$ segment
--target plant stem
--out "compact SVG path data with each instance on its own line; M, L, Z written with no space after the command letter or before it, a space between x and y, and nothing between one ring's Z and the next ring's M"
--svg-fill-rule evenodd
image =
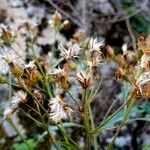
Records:
M75 145L78 150L82 150L81 149L77 143L69 137L69 136L66 132L62 124L59 124L62 126L60 126L56 124L57 126L60 130L72 143L73 144Z
M113 145L115 141L116 138L120 132L122 128L125 123L127 118L134 103L134 101L135 100L131 99L131 103L129 103L129 105L127 109L123 119L118 129L117 130L117 131L114 136L112 141L108 146L107 150L112 150L113 149Z
M90 104L89 105L89 111L91 123L92 130L95 128L93 115L92 112ZM97 139L97 135L93 135L94 146L94 150L98 150Z
M78 102L76 100L68 90L65 91L68 93L68 94L78 106L80 109L80 106Z
M88 100L87 97L87 91L85 88L84 95L84 99L83 103L84 109L84 123L86 131L86 145L87 145L86 149L89 150L90 150L91 137L89 133L90 132L89 123L89 109L88 111L89 107L89 103L86 101Z
M16 132L20 137L24 143L25 143L29 150L32 150L30 146L26 141L23 136L22 136L20 132L11 119L10 117L8 120L7 120ZM9 103L11 101L12 89L11 76L10 71L9 74L9 84L10 82L9 87Z
M117 110L107 119L103 121L102 122L102 123L91 132L89 133L91 134L95 134L100 131L101 131L101 127L102 127L112 119L118 112L124 108L124 106L125 106L129 103L130 99L129 99L121 106L119 106L121 107L117 109L119 110Z
M33 150L28 143L24 138L20 132L11 119L7 120L16 132L20 137L23 142L25 143L29 150Z

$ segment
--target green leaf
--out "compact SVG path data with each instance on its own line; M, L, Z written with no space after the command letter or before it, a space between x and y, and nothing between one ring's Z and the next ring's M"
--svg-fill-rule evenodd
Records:
M150 150L150 144L146 145L143 149L144 150Z
M19 143L15 143L13 146L13 149L16 150L29 150L29 149L25 143L23 142ZM26 141L30 147L32 149L30 150L34 150L35 146L34 140L33 139L30 139L26 140Z

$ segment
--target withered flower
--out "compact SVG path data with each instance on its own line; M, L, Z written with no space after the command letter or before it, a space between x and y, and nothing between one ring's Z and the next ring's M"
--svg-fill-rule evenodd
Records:
M17 91L14 95L11 100L11 106L13 107L17 107L18 105L18 104L22 103L26 103L27 101L26 97L27 99L27 93L21 90L19 91Z
M60 28L60 27L62 23L62 18L61 14L57 11L55 11L54 16L53 14L52 19L49 20L49 23L52 28L56 28L54 27L59 28Z
M59 123L62 119L66 119L68 114L70 114L73 110L68 106L66 104L58 95L56 97L51 99L50 103L49 103L51 111L50 112L50 120L51 118L53 122L54 120L54 123Z
M55 76L57 83L58 81L59 86L64 89L67 90L69 86L69 79L67 71L64 69L63 69L57 68L59 69L55 69L53 73L49 73L52 75L54 75L54 78Z
M81 71L76 74L76 78L84 89L88 88L90 85L91 76L91 72L88 70L86 71Z
M138 49L143 51L143 53L150 56L150 45L148 41L149 41L149 37L148 36L145 40L145 38L141 36L138 38Z
M139 89L141 95L145 96L150 97L150 72L146 72L142 74L139 78L136 83Z
M80 29L73 35L73 41L78 42L80 42L84 39L85 35L85 31Z
M14 95L11 100L11 104L10 102L11 106L9 108L5 109L4 113L3 114L5 119L8 118L10 118L13 113L17 110L19 104L22 103L26 103L27 101L27 93L23 92L25 91L19 90L21 91L17 91Z
M150 69L150 56L144 54L141 58L140 66L143 68L148 69Z
M35 62L35 60L31 61L27 64L24 65L24 69L31 68L32 69L36 67Z
M86 61L88 66L90 67L94 67L98 66L101 59L101 54L100 53L96 54L98 53L93 53L91 56L91 53L88 57L87 55L87 60Z
M6 109L5 110L3 113L4 119L6 119L9 118L7 119L11 118L12 114L18 109L16 108L11 107Z
M79 44L72 44L72 46L71 44L67 50L63 45L59 45L58 48L59 49L61 53L60 52L60 56L67 60L77 57L78 57L78 55L80 48L78 45Z
M104 41L98 42L97 43L97 38L93 39L94 38L91 38L88 44L88 49L91 51L95 51L93 50L100 52L100 48L104 43Z

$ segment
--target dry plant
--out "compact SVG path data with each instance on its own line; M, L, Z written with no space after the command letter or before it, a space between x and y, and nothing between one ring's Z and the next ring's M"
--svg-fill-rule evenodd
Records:
M119 133L126 122L130 111L137 98L143 96L150 97L150 37L145 38L140 36L137 42L136 51L129 51L126 45L123 46L123 54L115 55L113 49L109 46L107 46L107 51L105 56L101 51L101 47L105 47L104 41L98 42L98 40L93 38L85 39L85 33L82 31L78 31L70 41L64 45L59 45L56 50L55 45L49 53L49 58L47 59L36 56L36 50L34 47L37 37L37 30L36 26L32 26L29 22L24 22L17 31L19 32L23 31L27 40L27 46L33 52L27 55L29 61L27 63L25 60L12 46L16 41L16 35L5 26L1 26L1 37L0 41L1 51L1 58L4 64L9 67L9 77L2 75L0 77L0 83L10 85L10 92L13 87L13 96L9 95L10 106L4 110L4 118L11 123L15 130L30 150L32 149L26 141L25 137L23 137L17 127L12 121L13 114L17 111L20 113L24 113L31 119L41 126L47 133L48 139L56 149L85 149L90 150L93 145L95 150L99 148L97 141L97 136L107 129L105 127L120 110L125 110L123 119L117 129L112 141L107 148L108 150L112 150L114 142ZM113 59L117 64L116 72L115 74L116 80L123 80L126 82L130 83L130 92L121 107L117 109L114 113L107 117L104 117L97 127L94 121L94 115L92 111L91 105L90 105L100 88L101 75L99 71L100 64L106 62ZM56 11L52 18L49 22L50 26L56 33L63 28L69 28L70 21L62 21L61 15ZM82 133L79 139L72 139L72 137L66 128L66 126L69 128L81 128ZM50 129L52 125L60 131L63 136L63 138L59 136ZM54 58L55 52L59 52L59 59ZM84 144L80 145L80 138L85 140ZM37 142L41 142L39 138Z

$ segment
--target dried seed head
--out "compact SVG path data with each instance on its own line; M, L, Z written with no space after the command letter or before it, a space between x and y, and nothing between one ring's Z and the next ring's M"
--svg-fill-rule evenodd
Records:
M80 50L80 46L79 48L78 44L71 44L67 50L64 46L60 45L59 44L58 48L60 51L60 56L67 60L77 57L78 57L78 54Z
M55 69L53 73L50 73L55 76L56 80L59 84L60 87L66 90L69 88L69 79L67 71L64 69L63 69L57 68L59 69Z
M145 55L149 55L150 57L150 46L148 40L149 42L149 38L150 37L146 38L146 41L144 37L139 37L138 40L138 49L141 50L142 50Z
M118 66L116 69L115 76L116 80L121 80L124 75L124 73L123 69Z
M31 69L35 68L36 67L35 62L35 61L34 59L33 61L31 61L27 64L24 65L24 69L30 68Z
M67 114L70 114L73 110L68 106L66 104L58 95L56 97L51 99L50 103L49 103L51 111L50 112L50 120L51 118L53 122L57 124L58 123L63 119L66 119L67 118Z
M85 35L85 31L80 29L73 35L73 37L76 42L80 42L84 39Z
M96 51L100 52L100 48L103 44L104 46L104 41L99 42L98 44L97 39L98 38L95 39L91 38L88 44L88 49L91 51Z
M140 76L136 83L136 84L138 87L141 94L141 95L145 96L150 97L150 72L146 72Z
M19 107L17 106L21 103L26 103L27 101L27 93L23 92L25 91L19 90L21 91L17 91L14 95L11 100L11 106L14 107Z
M140 66L143 68L147 69L145 70L150 70L150 56L144 54L141 58Z
M91 72L89 71L81 71L76 74L76 78L84 89L88 88L90 86Z
M4 113L3 111L4 119L8 119L11 118L12 114L18 109L16 108L11 107L6 109L5 109Z
M51 27L56 28L60 28L60 27L62 23L62 18L61 14L57 11L55 11L54 15L53 15L51 20L49 20L49 23Z

